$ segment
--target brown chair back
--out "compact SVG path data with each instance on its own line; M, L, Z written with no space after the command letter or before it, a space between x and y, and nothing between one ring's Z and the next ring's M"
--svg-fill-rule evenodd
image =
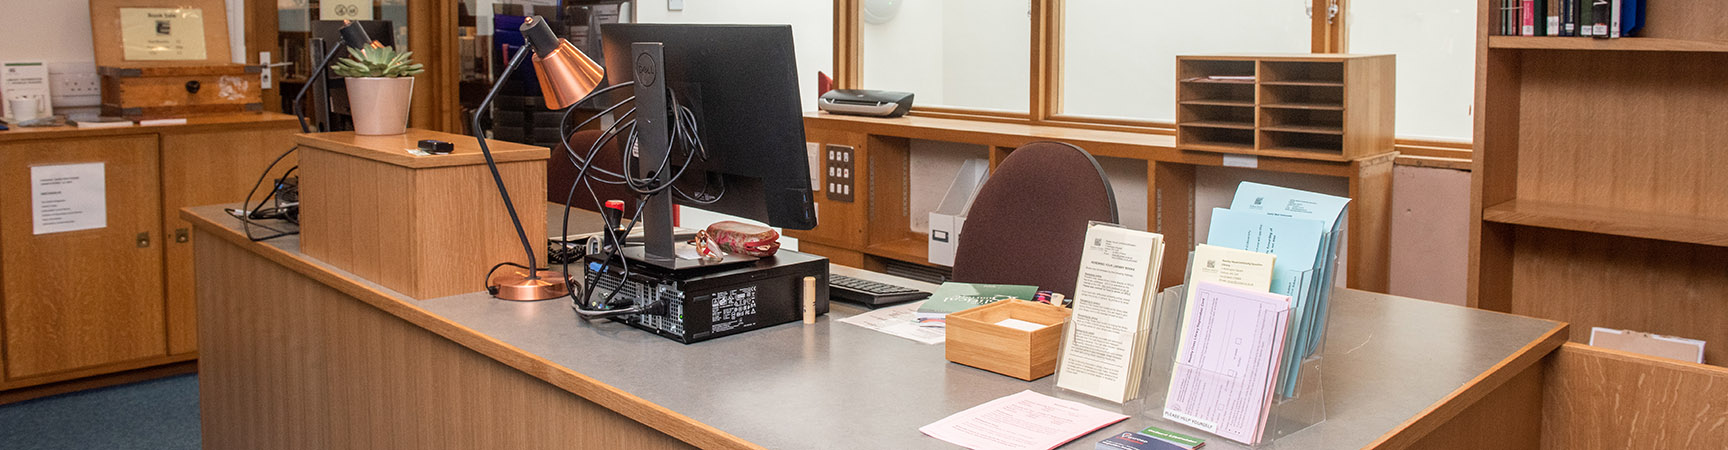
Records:
M965 220L957 246L952 280L957 282L1033 285L1069 296L1073 295L1086 229L1090 221L1117 223L1119 219L1112 188L1102 168L1090 154L1073 145L1055 142L1034 142L1015 149L999 165L979 191Z
M573 197L570 190L580 169L561 145L552 150L547 166L547 201L555 203L564 204L568 198L572 207L598 212L601 206L595 202L596 195L600 202L616 199L625 201L627 211L633 211L636 203L635 196L626 186L592 182L588 184L594 188L594 195L590 195L587 189L578 187ZM599 150L595 157L596 167L603 167L615 171L620 167L620 137ZM603 133L597 130L582 130L570 135L569 143L576 148L578 155L585 156L594 143Z

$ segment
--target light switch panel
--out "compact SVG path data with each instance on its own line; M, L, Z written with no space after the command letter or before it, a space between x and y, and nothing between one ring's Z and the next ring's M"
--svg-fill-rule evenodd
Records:
M832 201L853 202L855 198L854 192L855 184L855 149L849 146L835 145L828 145L824 152L826 163L826 183L824 183L827 198Z

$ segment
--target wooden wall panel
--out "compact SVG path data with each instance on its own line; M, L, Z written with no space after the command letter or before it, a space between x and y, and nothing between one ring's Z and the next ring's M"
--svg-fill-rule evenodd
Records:
M166 356L160 226L157 141L154 134L81 139L25 141L0 145L0 212L0 263L6 269L0 275L0 292L4 293L3 305L5 378L13 380L112 364ZM89 162L105 162L106 226L98 229L34 235L30 166ZM137 245L138 234L146 233L150 242L144 248Z
M1556 450L1626 449L1631 448L1673 449L1719 449L1728 439L1728 369L1655 359L1627 353L1575 344L1567 344L1548 358L1544 386L1543 429L1542 448Z
M200 383L204 444L207 448L286 449L323 448L413 449L687 448L691 446L441 337L200 230L197 240L202 358Z
M1538 448L1541 443L1544 364L1535 364L1461 412L1452 419L1434 429L1408 448L1412 450L1490 449L1525 450Z
M1523 62L1520 122L1534 125L1519 129L1516 198L1580 206L1703 218L1728 219L1728 179L1721 176L1720 169L1728 166L1728 154L1720 146L1728 137L1722 105L1728 104L1728 54L1712 53L1676 54L1649 52L1549 52ZM1593 67L1588 72L1576 69L1584 66Z
M1714 344L1728 342L1728 270L1728 248L1695 245L1547 229L1520 228L1516 230L1511 276L1519 281L1511 288L1510 313L1570 322L1572 342L1587 342L1591 327L1599 326L1637 330L1704 340ZM1706 361L1716 365L1728 362L1728 349L1721 345L1706 346Z

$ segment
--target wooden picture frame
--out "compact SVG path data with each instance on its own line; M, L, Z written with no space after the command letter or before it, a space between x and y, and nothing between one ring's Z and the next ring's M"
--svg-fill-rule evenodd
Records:
M230 47L226 3L222 0L89 0L94 54L97 66L122 67L172 67L222 65L231 63ZM182 9L193 8L201 10L201 19L205 57L197 60L126 60L121 23L121 12L122 8L167 8Z

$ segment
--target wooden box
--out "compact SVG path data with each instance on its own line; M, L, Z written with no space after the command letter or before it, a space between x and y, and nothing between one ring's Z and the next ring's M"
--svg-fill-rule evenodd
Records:
M261 66L229 64L227 65L160 67L100 67L98 71L102 78L102 114L137 119L174 118L204 115L261 111Z
M949 314L946 321L946 358L950 361L1030 381L1054 373L1063 329L1070 314L1067 308L1034 302L1009 299ZM1044 326L1031 332L998 324L1007 319L1014 319Z
M297 138L300 148L301 247L304 253L366 279L420 300L484 290L484 277L491 266L506 261L527 265L527 258L474 137L409 128L405 134L390 136L358 136L351 132L300 134ZM547 148L496 141L488 142L534 252L545 252L545 205ZM454 143L454 151L447 155L416 156L407 152L425 138Z

